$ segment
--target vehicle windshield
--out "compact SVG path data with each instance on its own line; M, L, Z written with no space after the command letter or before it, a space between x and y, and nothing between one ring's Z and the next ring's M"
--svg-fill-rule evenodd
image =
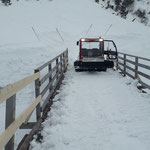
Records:
M90 49L99 49L100 47L100 42L82 42L82 48L85 49L83 48Z
M84 57L96 57L104 55L103 54L103 50L101 42L82 42L81 47L81 56Z

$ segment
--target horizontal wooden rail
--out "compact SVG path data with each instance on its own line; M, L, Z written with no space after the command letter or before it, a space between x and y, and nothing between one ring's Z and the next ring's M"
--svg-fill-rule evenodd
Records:
M118 59L116 63L117 69L119 69L124 75L124 76L128 75L130 77L134 79L138 79L139 83L141 83L142 86L147 88L150 89L150 85L147 85L149 84L143 82L140 77L141 76L149 80L150 80L150 75L146 73L146 71L144 72L140 70L139 72L139 67L150 71L150 65L146 64L148 62L150 63L150 59L136 56L128 54L118 52ZM139 64L139 60L147 61L145 63L145 64L144 64L140 62ZM133 76L128 70L132 71L134 74ZM132 60L129 59L131 56ZM121 65L123 69L120 68ZM130 66L131 64L132 66L132 67Z
M118 62L119 65L124 66L124 64L120 62Z
M125 67L131 71L136 72L134 71L136 70L131 67L127 66Z
M118 54L126 55L131 57L135 57L133 58L138 57L140 59L148 61L150 61L150 59L142 57L137 56L124 53L120 52Z
M148 75L140 71L137 72L137 73L142 76L150 80L150 75Z
M143 67L142 68L150 70L150 66L143 64L139 63L137 64L139 67Z
M130 78L135 79L135 77L128 72L126 72L126 76L127 74Z
M36 70L41 70L45 68L47 66L53 62L58 58L64 54L64 53L68 51L68 48L66 51L60 54L51 60L47 62L41 66L35 69Z
M42 105L41 110L42 108L42 112L43 111L48 101L49 99L50 101L50 99L53 94L53 93L55 90L59 80L63 77L63 74L61 74L56 84L54 84L56 85L52 87L51 92L46 98L43 104Z
M125 71L118 66L118 68L123 74L124 72Z
M30 114L35 108L37 104L41 101L41 96L37 97L32 103L32 104L28 105L30 106L24 110L12 124L1 134L0 139L0 150L2 150L4 147L8 142L17 130L22 124Z
M40 73L39 72L35 74L34 74L19 81L13 84L10 84L6 86L6 87L1 90L0 91L0 104L5 101L19 91L25 87L29 84L34 81L40 77Z
M120 56L118 56L118 59L120 59L124 60L124 58Z
M52 79L50 83L48 83L46 87L45 87L41 93L42 96L44 96L47 91L51 86L59 73L55 74L55 75Z
M53 96L55 96L56 92L59 87L64 76L64 74L67 68L68 62L68 49L53 59L49 61L43 65L35 69L35 72L40 72L41 70L46 68L47 71L48 69L48 73L47 73L41 78L37 80L36 79L35 85L36 97L39 95L41 95L42 99L42 107L40 103L37 106L36 111L37 117L38 115L37 121L38 127L36 127L36 124L34 127L32 131L28 137L27 135L27 137L21 145L19 149L20 150L26 150L29 145L30 141L37 130L37 128L39 128L39 122L44 116L47 111L50 110L50 106L52 105L53 101ZM41 113L42 115L42 116L40 115ZM46 83L48 84L43 84ZM42 91L41 89L42 86Z
M40 81L40 85L42 85L51 75L56 69L57 66L55 66L52 70L45 75Z
M6 101L6 115L5 130L0 136L0 150L2 150L5 146L5 150L14 150L14 141L15 133L19 128L22 129L30 129L32 128L37 131L37 125L39 128L39 123L41 123L41 118L45 113L47 110L48 112L47 105L49 103L53 104L51 100L51 103L50 100L55 93L58 88L57 88L60 83L65 71L67 70L68 60L68 49L56 57L36 69L34 74L27 77L21 80L9 85L2 89L0 89L0 104ZM34 81L35 81L35 99L15 120L16 100L16 93L18 92ZM28 122L35 108L36 108L36 115L37 121L35 122ZM41 78L40 75L40 71L46 67L48 67L48 73ZM49 92L42 106L41 105L42 97L48 92L49 90ZM47 85L43 84L43 83L48 80L48 84ZM45 86L41 92L40 86ZM32 137L35 132L31 132ZM23 147L28 147L27 145L25 146L20 146ZM29 145L29 140L28 143ZM46 107L46 111L45 110Z
M68 49L59 55L55 57L55 58L41 66L36 69L36 70L40 70L39 71L45 68L46 67L50 68L49 69L49 72L44 75L39 81L39 85L42 86L44 82L48 80L49 78L49 80L48 84L45 85L42 90L39 94L41 94L41 95L43 98L45 94L49 91L49 92L48 96L47 96L45 101L41 108L42 112L44 108L44 107L47 103L50 98L53 94L54 90L53 89L58 83L60 79L59 76L61 76L64 71L66 70L68 63ZM51 67L52 65L53 63L53 68ZM54 82L56 80L55 84ZM55 67L54 65L55 63ZM55 85L53 85L54 83Z

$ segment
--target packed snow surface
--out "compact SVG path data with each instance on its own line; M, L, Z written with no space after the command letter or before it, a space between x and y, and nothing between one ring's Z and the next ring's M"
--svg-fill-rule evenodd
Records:
M123 78L119 73L112 70L108 70L107 72L91 72L87 73L87 72L76 73L72 67L69 67L68 72L58 95L54 99L55 103L53 104L52 109L47 120L43 124L43 129L42 133L43 137L42 144L34 141L32 143L32 150L44 150L48 149L53 150L100 150L110 150L108 149L117 150L134 150L132 149L141 150L148 150L150 146L150 132L149 128L150 120L149 113L150 115L150 109L149 96L140 93L135 89L136 81L130 81L129 79Z
M131 54L149 58L150 54L150 28L146 27L139 23L122 19L118 16L112 15L110 12L103 9L98 5L90 0L56 0L50 1L45 0L41 1L14 1L10 7L5 7L0 3L0 16L1 20L0 29L0 87L5 87L7 84L12 83L33 73L33 70L37 67L48 61L69 47L69 67L64 84L61 88L60 94L55 98L56 102L47 120L43 125L45 127L42 133L45 140L41 145L36 143L32 142L33 149L41 149L45 147L53 149L101 149L131 149L135 148L138 150L148 150L150 146L149 142L150 138L150 102L148 93L144 95L136 90L136 83L127 79L122 78L118 73L111 70L107 72L93 73L75 73L73 67L73 63L76 59L78 55L78 47L74 44L82 37L97 37L101 36L105 39L111 39L115 41L119 51L126 52ZM17 104L16 117L34 100L34 85L32 84L17 94ZM0 133L4 132L5 110L5 103L0 105ZM22 130L18 130L15 139L15 148L26 131ZM57 27L65 42L63 42L56 31ZM91 24L93 25L87 36L86 34ZM111 23L112 26L107 34L105 34ZM34 114L31 119L32 121L36 120ZM33 27L37 35L32 31Z

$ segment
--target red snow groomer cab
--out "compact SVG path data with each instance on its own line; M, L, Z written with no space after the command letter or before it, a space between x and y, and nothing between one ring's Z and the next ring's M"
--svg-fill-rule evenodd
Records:
M109 68L113 68L114 66L114 62L117 58L117 48L115 42L111 40L105 40L100 37L98 38L81 38L78 42L77 40L77 45L79 45L79 58L74 63L75 71L106 71L108 67ZM106 46L106 51L105 49Z

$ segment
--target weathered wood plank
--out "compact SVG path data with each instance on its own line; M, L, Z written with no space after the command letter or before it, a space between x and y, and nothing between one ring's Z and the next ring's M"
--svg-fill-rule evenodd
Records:
M135 57L135 79L139 78L138 77L138 64L137 66L139 59L138 61L138 57Z
M133 79L135 79L134 76L133 77L130 73L126 72L126 76L127 75ZM124 75L124 70L119 67L118 68Z
M140 67L150 70L150 66L144 64L138 63L137 65Z
M32 112L41 100L41 95L35 99L32 103L33 104L28 105L30 106L26 108L18 117L5 131L1 134L0 139L0 150L2 150L4 147L12 137L15 133L17 130L26 119L28 115Z
M136 65L136 63L135 62L128 59L126 59L126 62L130 63L134 65Z
M35 98L37 98L40 94L40 79L39 78L35 80ZM36 119L39 120L37 119L41 118L40 104L40 102L36 107ZM35 73L39 73L39 70L34 70Z
M126 74L127 75L133 79L135 79L135 77L129 73L127 71Z
M40 85L42 85L52 74L56 69L57 66L53 67L51 71L46 74L40 81Z
M43 120L42 118L40 119L39 119L32 129L30 133L27 135L25 139L22 143L17 149L18 150L28 150L30 142L33 140L33 136L38 133L40 126L41 128L41 124Z
M42 118L38 120L38 121L33 128L29 134L25 139L22 144L22 145L19 146L17 150L27 150L29 147L30 143L32 140L34 135L37 134L41 126L42 121L43 121L46 116L46 115L49 110L49 108L52 104L52 100L48 102L48 104L44 110ZM65 75L62 73L60 77L59 83L60 83L63 78L61 78ZM55 92L55 91L51 93L53 93L52 98L53 98L54 95L55 97ZM57 84L57 87L55 87L55 90L57 90L57 88L60 84ZM64 72L64 69L63 70Z
M5 129L7 129L11 123L15 120L16 106L16 94L14 95L8 99L7 99L6 104L6 108L5 123ZM14 134L13 136L6 145L5 148L5 150L14 150L14 137L15 139Z
M150 75L148 75L142 72L138 71L137 72L138 74L150 80Z
M56 66L52 68L52 70L45 75L40 81L40 85L42 85L52 74L57 68L57 66L58 68L60 64L61 66L61 62L59 62Z
M124 56L124 64L123 62L124 66L124 76L126 76L126 53Z
M40 73L38 71L38 73L31 75L15 83L7 85L6 87L0 90L0 104L5 101L12 96L25 87L29 84L32 83L32 82L40 77Z
M118 59L124 60L124 58L120 56L118 56Z
M59 73L60 72L57 72L52 79L50 83L47 84L47 85L43 90L40 95L42 95L43 98L44 95L53 83L54 81L57 77Z
M20 127L20 129L32 129L36 123L37 122L29 122L26 124L23 123Z
M118 62L119 65L124 66L124 64L120 62Z
M58 80L52 88L50 93L49 94L46 98L42 105L41 110L43 111L44 110L46 105L50 99L53 94L53 92L54 92L56 87L58 83L62 77L63 76L63 72L62 72Z
M126 68L134 72L135 72L135 69L132 68L128 66L126 66Z
M41 66L36 69L37 70L41 70L47 66L52 63L62 55L68 51L69 50L65 50L65 51L57 56L51 60L47 62Z
M118 68L123 74L124 72L125 71L118 66Z
M127 56L134 57L138 57L138 58L143 60L150 61L150 59L142 57L137 56L124 53L120 52L117 53L120 54L124 54L122 55L126 54Z

